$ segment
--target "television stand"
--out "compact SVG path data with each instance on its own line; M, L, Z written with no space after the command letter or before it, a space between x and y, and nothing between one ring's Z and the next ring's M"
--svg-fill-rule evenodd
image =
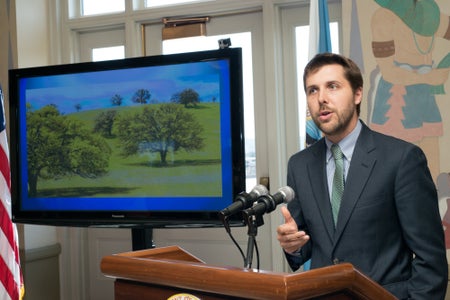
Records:
M132 250L134 251L146 249L154 248L156 247L153 240L153 228L132 228Z

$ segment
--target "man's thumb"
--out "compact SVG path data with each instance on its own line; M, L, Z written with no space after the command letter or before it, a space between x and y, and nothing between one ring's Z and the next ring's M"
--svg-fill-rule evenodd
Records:
M294 221L289 211L286 206L282 206L281 209L281 211L285 221L285 223L289 223L294 222Z

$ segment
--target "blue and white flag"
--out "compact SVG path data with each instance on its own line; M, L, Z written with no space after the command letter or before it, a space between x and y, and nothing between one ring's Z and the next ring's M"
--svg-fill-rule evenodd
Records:
M327 0L311 0L310 5L309 47L309 58L312 59L317 53L330 52L332 51L332 48L330 35L329 18L328 11Z
M310 5L309 45L309 59L312 59L317 53L332 52L330 33L328 9L327 0L311 0ZM306 145L310 145L321 138L322 134L311 118L308 112L307 114L306 123Z

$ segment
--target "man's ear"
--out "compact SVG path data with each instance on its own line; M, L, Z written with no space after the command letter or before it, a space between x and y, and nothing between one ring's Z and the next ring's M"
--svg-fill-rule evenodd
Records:
M356 89L354 93L354 101L355 105L357 105L361 103L362 101L363 93L363 89L361 86L360 88Z

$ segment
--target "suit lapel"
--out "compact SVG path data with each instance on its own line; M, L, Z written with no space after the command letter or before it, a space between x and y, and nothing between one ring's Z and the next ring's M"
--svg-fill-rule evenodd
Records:
M324 139L311 146L313 149L314 159L308 162L308 174L318 211L323 222L327 230L330 240L333 240L334 231L334 225L329 195L326 172L326 147Z
M363 190L368 182L374 165L376 160L371 154L376 148L371 132L364 124L354 149L347 178L336 229L334 239L335 243L337 243L345 227Z

